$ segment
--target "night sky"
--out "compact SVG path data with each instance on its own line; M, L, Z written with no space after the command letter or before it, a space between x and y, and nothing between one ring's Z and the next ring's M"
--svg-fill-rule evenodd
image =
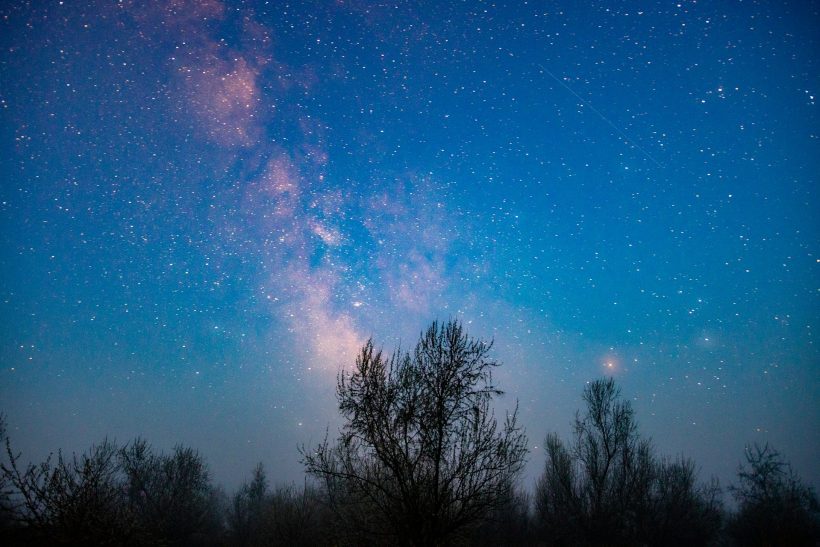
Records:
M23 458L39 459L57 448L78 452L108 436L124 443L140 434L162 450L181 442L201 450L218 481L231 490L262 460L272 482L303 481L297 446L318 442L340 425L334 395L336 375L369 336L386 349L411 346L432 319L459 318L472 336L495 340L500 415L518 401L532 449L526 484L541 472L543 439L548 432L568 433L586 381L612 374L634 405L641 429L663 454L694 457L703 476L730 482L749 442L773 443L809 483L820 484L820 275L820 121L820 5L815 2L718 1L568 2L168 1L5 2L0 11L0 408Z

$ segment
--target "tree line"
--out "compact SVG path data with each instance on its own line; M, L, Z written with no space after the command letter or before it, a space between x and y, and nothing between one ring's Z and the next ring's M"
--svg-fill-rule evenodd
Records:
M0 417L0 437L6 450L0 464L0 533L6 545L33 543L100 545L480 545L817 545L820 541L820 509L815 491L803 483L782 456L770 446L748 448L734 484L726 489L737 504L731 512L723 504L724 491L715 480L700 482L692 459L659 457L650 441L640 435L631 403L610 377L586 384L569 439L550 432L545 440L546 462L537 483L530 490L519 480L528 452L525 433L518 423L517 408L497 418L494 402L502 392L493 382L492 344L469 336L458 321L431 324L413 350L386 354L369 341L361 350L352 369L338 376L337 397L344 424L336 437L298 450L307 474L303 485L271 486L261 463L253 470L251 478L230 496L214 484L202 454L180 445L168 453L156 451L142 438L123 445L107 440L69 458L60 452L39 463L24 463L6 434L5 421Z

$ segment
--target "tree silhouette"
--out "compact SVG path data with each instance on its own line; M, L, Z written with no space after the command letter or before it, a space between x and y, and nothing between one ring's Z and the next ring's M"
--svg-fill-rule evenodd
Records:
M536 539L533 534L531 509L531 499L528 491L517 488L510 488L502 502L489 513L478 526L474 528L464 544L479 547L485 546L490 547L502 545L506 547L525 546L531 546L536 544Z
M345 422L337 442L331 446L327 439L312 451L302 450L306 471L322 481L330 504L340 517L367 536L367 541L419 545L439 545L458 537L504 502L511 486L523 466L527 441L516 421L517 409L499 426L490 406L492 399L502 393L492 383L492 369L499 364L487 358L492 344L470 338L456 320L442 325L434 322L420 338L412 353L397 351L387 358L369 340L357 358L353 372L340 374L337 385L339 408Z
M220 493L211 484L207 465L198 452L191 448L180 446L175 447L171 454L156 454L144 439L138 439L120 450L120 461L130 508L140 524L141 531L152 541L160 541L171 544L209 544L221 533L222 523Z
M86 453L68 458L59 451L56 458L50 455L46 460L38 464L20 465L20 453L14 453L6 437L6 457L0 465L0 469L5 485L3 505L8 536L17 536L20 531L27 532L29 540L74 544L125 544L131 542L138 527L124 502L124 495L119 483L116 445L108 440L90 448Z
M251 481L243 484L233 497L233 502L228 513L228 523L230 530L232 542L238 545L250 545L258 543L260 537L263 518L264 513L269 503L269 496L267 478L262 463L258 463L254 469Z
M556 434L549 434L545 443L547 455L545 470L536 487L536 511L545 541L557 545L575 545L704 544L717 533L720 523L720 507L714 491L695 486L693 464L687 460L676 462L658 462L653 455L650 442L639 437L631 403L621 399L619 390L612 379L601 379L589 384L582 394L587 407L584 414L576 414L572 443L568 448Z
M293 485L281 486L275 489L271 495L269 508L266 512L263 525L263 535L265 539L265 545L278 545L290 547L309 547L328 543L326 539L327 531L322 524L329 524L331 520L321 504L320 497L316 489L306 483L302 489L298 489Z
M716 478L704 485L697 485L694 462L688 459L681 459L674 461L663 461L656 463L652 481L651 504L641 535L649 545L679 546L709 545L720 532L722 521L721 491Z
M61 451L38 464L21 464L21 454L14 452L1 427L6 452L0 463L0 484L3 495L0 506L4 514L3 533L10 544L39 543L85 545L111 544L116 545L202 545L220 542L222 529L222 511L219 492L212 487L204 460L191 448L178 447L169 455L154 453L146 442L138 439L122 448L107 439L80 455L64 456Z
M810 487L805 486L790 466L777 451L767 445L763 447L755 445L746 449L746 464L741 466L738 473L739 483L731 488L739 507L737 513L729 523L729 533L740 545L755 545L784 546L817 545L820 541L820 508L816 494Z

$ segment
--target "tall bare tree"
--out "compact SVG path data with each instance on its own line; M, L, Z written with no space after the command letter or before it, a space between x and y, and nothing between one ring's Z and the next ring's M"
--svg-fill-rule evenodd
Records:
M536 489L536 509L545 542L556 545L695 545L708 543L718 532L720 525L720 505L715 486L701 488L696 485L693 465L688 459L672 462L655 459L649 441L639 437L631 403L620 398L620 392L612 379L602 379L591 383L584 389L585 413L576 415L573 440L567 447L556 434L550 434L546 441L546 467Z
M527 439L517 423L517 407L500 426L491 407L493 398L503 393L492 382L492 370L499 364L488 357L492 344L470 338L456 320L441 324L434 322L420 338L413 353L397 351L388 358L369 341L357 356L354 371L340 373L337 385L339 408L345 422L335 445L326 440L313 450L302 450L307 471L322 481L332 507L357 531L366 532L368 542L419 545L444 545L463 534L504 501L525 461Z

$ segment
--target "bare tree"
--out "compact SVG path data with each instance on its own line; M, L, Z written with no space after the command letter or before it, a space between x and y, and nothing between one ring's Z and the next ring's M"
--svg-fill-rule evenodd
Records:
M492 383L492 369L499 365L488 357L492 344L470 338L456 320L442 325L434 322L421 337L412 353L397 351L387 358L369 340L357 358L353 372L340 374L336 388L340 411L346 422L335 445L326 440L312 451L302 450L306 471L321 480L332 507L358 531L368 533L367 541L419 545L442 545L460 536L506 500L509 489L523 466L526 453L526 438L516 421L517 407L500 427L490 406L493 398L503 393Z
M260 531L263 513L269 504L270 499L266 474L262 463L260 461L254 469L251 481L243 484L233 497L232 504L228 511L228 523L232 543L238 545L251 545L259 542Z
M323 507L316 489L305 482L304 488L300 489L292 484L278 486L271 491L268 487L268 481L263 467L260 462L255 468L251 480L243 484L233 497L233 502L227 513L229 530L228 543L232 545L265 546L286 546L291 547L324 545L324 525L330 521L324 522Z
M662 461L657 463L654 475L649 518L643 520L645 527L641 532L649 545L682 546L707 545L718 535L721 529L723 512L720 487L716 479L702 485L697 484L695 465L692 460L682 458L674 461Z
M729 533L738 544L745 545L798 546L803 545L812 546L820 543L820 507L815 491L804 484L778 451L766 445L762 447L757 445L746 449L746 464L741 466L738 473L739 483L730 488L738 503L738 511L729 524Z
M4 532L4 535L8 535L9 531L15 526L15 505L13 498L15 491L11 480L11 476L0 466L0 532ZM6 419L4 414L0 413L0 446L6 448L6 457L13 454L6 433ZM2 463L10 464L9 460Z
M585 415L576 414L572 447L568 451L557 436L552 435L547 438L547 470L538 487L541 494L537 499L539 512L549 528L561 534L569 534L568 540L571 544L582 538L590 543L619 542L613 536L614 529L622 532L624 543L634 536L638 516L644 513L649 502L649 489L653 464L648 442L639 438L630 402L622 400L613 379L595 381L586 387L583 396L587 408Z
M639 437L631 403L621 399L619 390L612 379L602 379L591 383L584 390L585 414L576 414L572 444L567 448L556 434L549 434L546 440L547 456L545 470L536 487L536 510L544 538L548 543L558 545L592 545L683 544L701 544L707 542L717 533L720 522L719 504L713 490L696 488L693 465L686 460L672 463L655 460L649 441ZM671 532L686 525L686 534L678 535Z
M20 454L13 451L0 418L0 437L5 441L5 454L0 460L0 507L4 514L4 535L14 543L41 542L93 545L102 544L128 545L165 544L211 544L221 540L222 520L219 491L211 486L205 461L191 448L177 447L171 455L156 455L145 441L138 439L122 448L108 439L80 455L65 456L60 452L37 464L22 464Z
M47 539L53 543L86 544L127 544L133 541L136 529L134 519L124 503L124 495L119 483L116 444L107 440L81 455L74 455L69 458L58 452L57 457L50 456L41 463L21 465L20 454L13 451L9 439L5 438L5 458L0 464L1 481L4 485L3 509L6 514L8 533L30 541Z
M208 544L216 542L222 532L222 503L220 492L212 486L207 466L202 456L192 448L176 446L171 454L156 454L145 440L137 439L119 451L120 461L130 508L135 515L143 532L151 542L160 541L171 544Z
M466 544L476 547L505 545L505 547L526 546L536 545L536 539L533 534L530 493L525 490L514 487L509 489L506 497L502 503L488 514L480 525L473 529Z
M293 485L282 485L274 489L270 498L270 503L264 515L263 528L264 545L277 545L292 547L313 547L330 543L326 541L327 530L323 530L323 525L330 522L319 498L319 492L305 481L304 487L300 489Z

